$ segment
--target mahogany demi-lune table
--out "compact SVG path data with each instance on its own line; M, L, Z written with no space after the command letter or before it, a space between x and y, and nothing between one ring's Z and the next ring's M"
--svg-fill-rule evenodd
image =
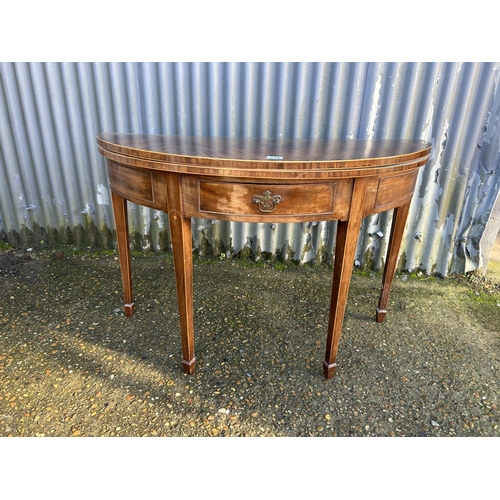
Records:
M127 212L127 200L168 213L177 289L184 372L191 374L195 371L191 217L241 222L282 223L338 220L331 299L325 358L323 365L325 378L332 378L337 367L336 360L360 226L365 216L394 209L381 292L376 313L376 321L383 322L397 262L398 254L419 169L430 159L431 143L419 140L291 139L231 138L227 137L197 137L103 133L97 136L98 151L105 157L111 191L124 293L124 313L131 317L134 307L132 291Z

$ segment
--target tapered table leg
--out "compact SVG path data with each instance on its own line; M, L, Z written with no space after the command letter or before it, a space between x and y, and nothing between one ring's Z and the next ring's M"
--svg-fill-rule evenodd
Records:
M127 205L127 200L112 191L112 200L115 223L119 257L124 296L124 311L127 317L133 314L134 307L132 291L130 255L129 244Z
M334 264L334 268L327 341L325 359L323 368L325 377L329 379L333 377L337 366L336 360L351 277L358 237L362 219L362 213L366 190L366 178L359 178L355 180L348 221L338 221Z
M385 319L387 313L386 309L394 276L400 247L408 215L410 205L410 201L400 207L394 209L393 222L392 224L388 251L384 271L382 288L376 313L376 321L380 323Z
M182 365L185 372L189 374L194 373L196 362L194 351L194 327L193 304L193 279L191 218L181 216L181 205L179 177L175 175L169 175L167 179L169 198L169 221L173 253L180 322L182 349L183 354Z

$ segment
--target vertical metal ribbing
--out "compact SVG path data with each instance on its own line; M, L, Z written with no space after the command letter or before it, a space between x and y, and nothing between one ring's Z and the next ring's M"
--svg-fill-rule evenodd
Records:
M8 97L9 83L7 81L9 69L9 63L0 63L0 182L1 189L0 202L0 231L8 232L10 228L17 226L18 216L16 213L16 205L14 184L17 173L17 166L19 162L14 142L11 114L9 110L9 95Z
M6 232L66 226L71 229L91 221L100 229L113 226L104 161L95 148L95 134L105 131L213 136L222 135L245 137L299 137L420 138L434 142L434 153L428 165L420 171L402 248L406 266L447 274L477 267L481 260L481 237L499 188L499 133L500 113L499 64L490 63L129 63L0 63L0 175L0 229ZM295 259L311 255L326 241L330 259L334 249L335 221L304 229L302 224L258 225L220 222L213 226L209 222L204 234L212 246L218 238L238 249L250 242L260 241L267 251L279 252L286 247L293 250ZM391 214L381 214L364 220L356 254L363 263L369 256L377 268L383 265L392 218ZM159 235L165 228L165 217L130 204L130 228L148 240L149 231L157 246ZM89 203L96 212L87 215ZM372 236L376 228L383 236ZM304 251L309 239L311 251Z

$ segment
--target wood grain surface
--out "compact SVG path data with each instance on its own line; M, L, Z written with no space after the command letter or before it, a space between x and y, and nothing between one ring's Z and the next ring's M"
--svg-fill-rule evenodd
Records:
M430 158L431 144L421 140L330 140L231 138L226 137L212 138L104 133L97 136L98 150L105 156L112 194L123 283L126 315L133 315L133 303L126 200L168 212L176 278L184 372L191 374L195 371L191 217L252 222L298 222L328 220L338 220L329 322L323 371L326 378L332 378L337 368L336 361L358 237L363 217L386 210L395 209L381 292L375 319L379 322L384 320L400 247L419 169Z
M295 139L271 139L214 137L190 137L155 135L121 134L102 133L97 136L98 151L107 158L132 167L165 170L178 173L234 177L258 177L315 179L344 176L347 170L351 177L370 175L377 175L381 169L392 172L415 168L427 163L432 146L429 142L418 140Z

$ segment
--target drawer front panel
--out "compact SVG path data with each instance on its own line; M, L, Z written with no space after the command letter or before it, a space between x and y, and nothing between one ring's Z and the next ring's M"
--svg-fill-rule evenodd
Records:
M150 171L123 166L108 160L107 164L109 180L111 186L116 192L124 197L133 201L136 200L139 202L147 202L148 205L154 203L152 176Z
M275 185L257 184L240 184L199 181L199 210L206 213L230 215L256 215L269 214L286 216L291 215L329 215L333 213L334 201L336 184Z
M414 191L418 171L414 170L406 173L388 177L382 177L379 181L375 204L375 210L387 209L391 207L398 206L411 197Z

